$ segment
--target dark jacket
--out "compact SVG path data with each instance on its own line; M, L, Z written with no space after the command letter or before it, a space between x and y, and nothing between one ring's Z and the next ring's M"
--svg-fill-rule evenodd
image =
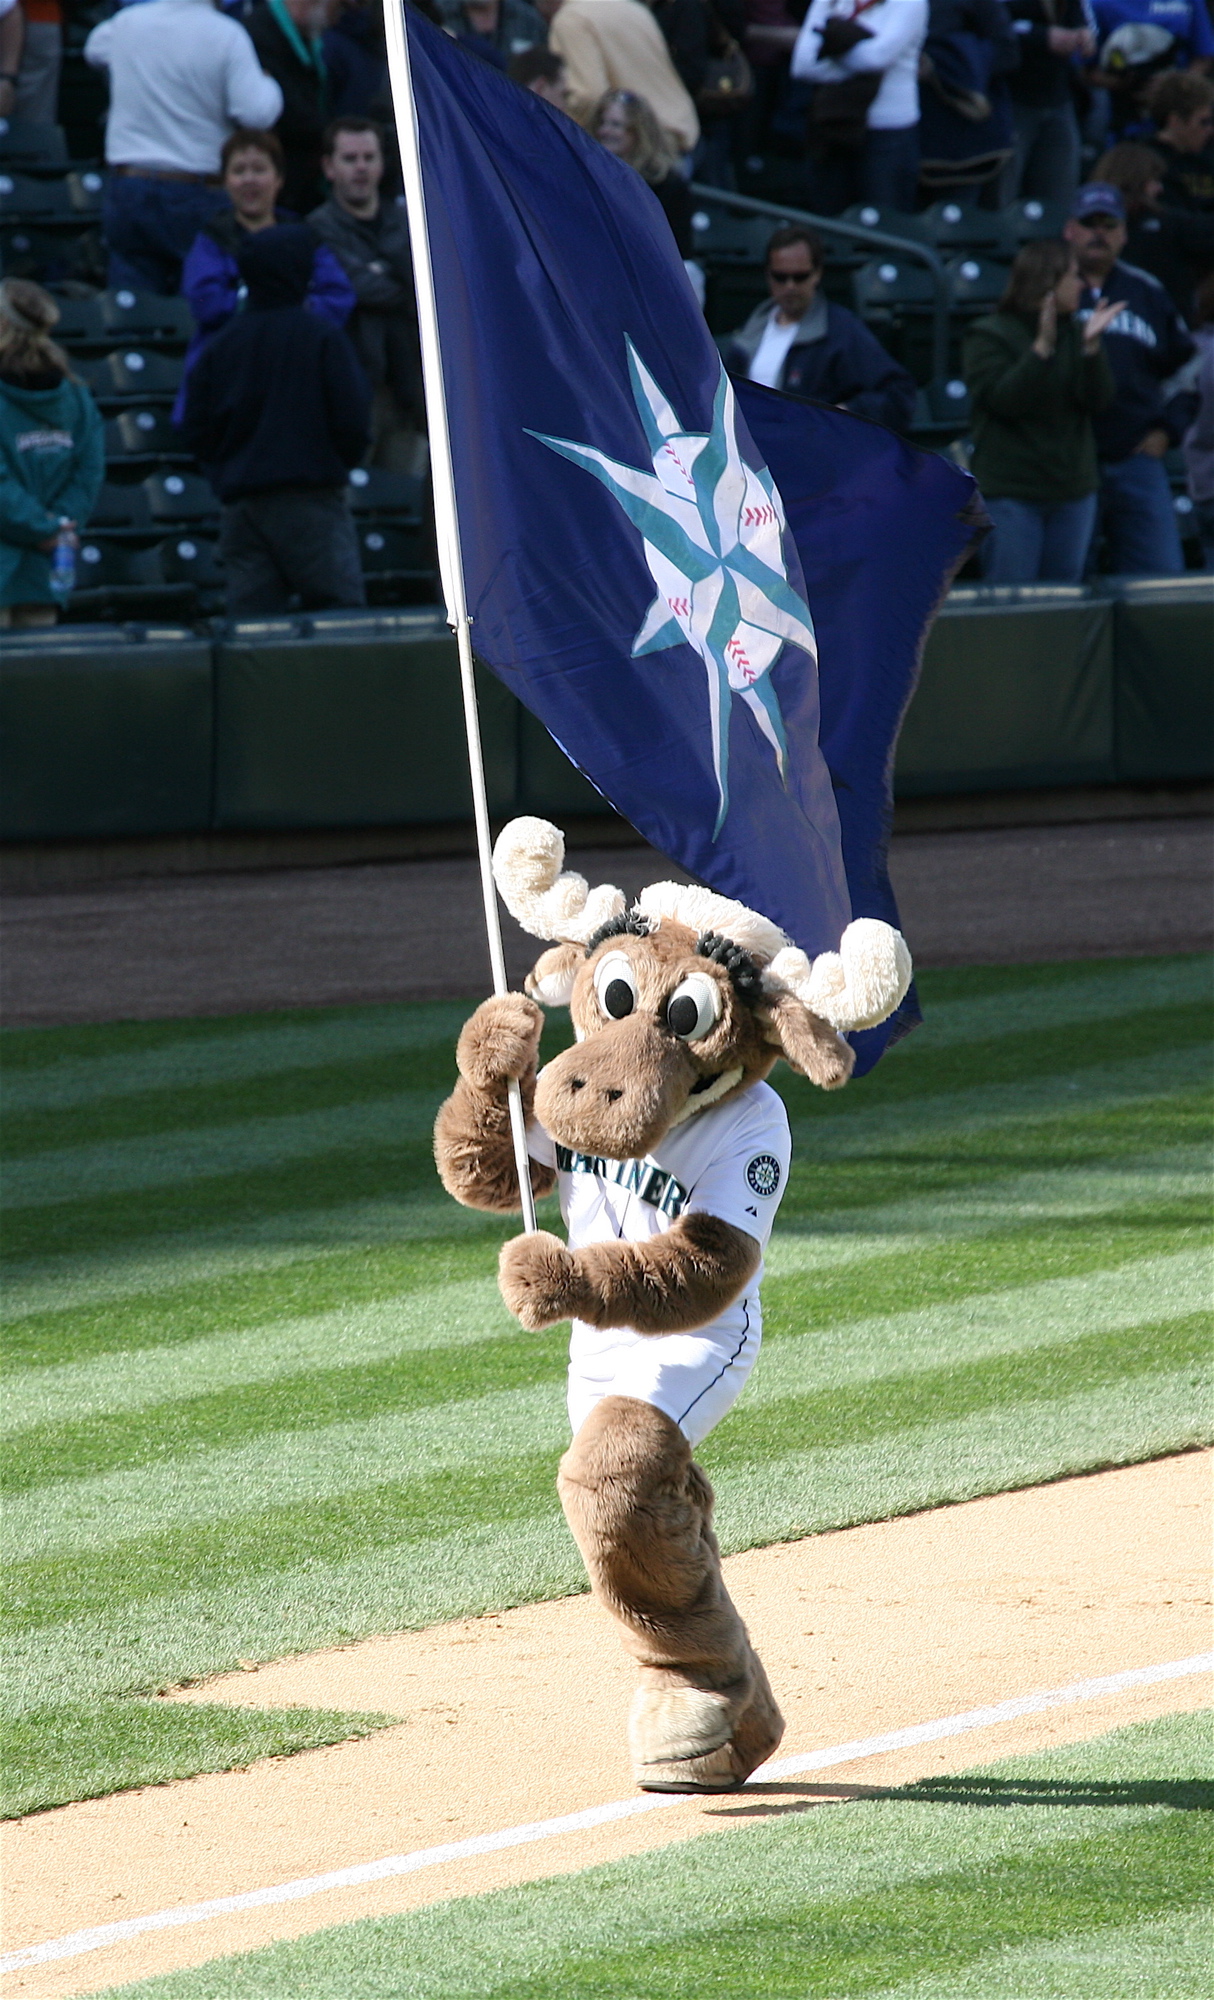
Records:
M57 375L20 379L12 376L0 379L0 605L55 602L50 586L50 557L37 545L55 534L61 516L73 519L83 528L92 510L104 475L103 424L89 391L78 381Z
M1148 142L1164 162L1162 203L1168 207L1207 216L1214 214L1214 144L1206 146L1200 153L1183 153L1155 134Z
M364 222L331 199L312 212L308 222L327 252L339 262L356 302L348 330L373 388L389 387L402 410L412 412L416 428L424 429L420 353L408 222L403 204L381 201L375 218Z
M196 325L185 356L182 384L172 412L174 421L180 423L184 408L186 383L199 353L209 338L230 320L240 304L241 279L237 261L239 250L249 235L230 209L221 212L199 232L185 259L180 290L189 304ZM356 303L355 292L340 261L326 245L318 241L306 304L337 327L345 324ZM276 211L277 224L284 226L299 220L287 211Z
M302 63L267 5L257 5L245 22L262 68L281 85L285 105L275 129L287 158L282 204L299 214L305 214L324 191L321 170L322 139L329 115L326 77L311 63Z
M1060 319L1054 355L1044 360L1033 350L1037 317L1003 310L974 322L963 341L963 372L971 397L974 448L971 469L985 497L1014 499L1042 506L1061 504L1096 492L1099 479L1092 419L1110 404L1114 391L1113 374L1102 346L1094 356L1082 354L1082 328L1073 320Z
M915 382L851 311L827 301L818 293L803 319L787 356L779 383L782 390L824 403L844 405L853 412L896 429L905 429L912 420L915 400ZM776 302L770 301L756 309L744 326L721 344L726 367L736 374L747 375Z
M1099 459L1115 463L1129 457L1153 428L1166 428L1173 446L1179 445L1197 410L1195 393L1164 388L1196 351L1185 323L1159 282L1137 267L1118 261L1100 291L1085 289L1077 318L1086 319L1100 299L1124 302L1125 309L1106 330L1104 340L1117 389L1113 403L1094 425Z
M1195 287L1214 269L1214 213L1204 214L1161 206L1157 210L1141 212L1130 221L1125 250L1127 262L1157 279L1182 315L1192 314Z
M693 101L704 84L710 62L724 56L729 37L741 45L745 40L747 24L746 7L737 0L714 0L711 6L704 0L654 0L652 11L666 41L674 66Z
M1051 26L1074 30L1092 26L1082 0L1004 0L1020 53L1019 63L1007 80L1014 101L1027 107L1040 108L1063 105L1071 102L1073 69L1070 57L1055 54L1049 47L1048 33Z
M485 55L497 66L506 68L512 56L534 46L546 46L548 30L544 17L526 0L500 0L498 23L493 35L486 37L474 31L464 10L463 0L440 0L443 27L457 39L465 41L478 53Z
M222 501L283 488L328 488L344 486L349 469L360 460L368 440L370 389L345 334L304 306L315 253L315 238L303 224L257 232L239 251L239 267L248 289L247 306L202 349L189 380L182 431Z

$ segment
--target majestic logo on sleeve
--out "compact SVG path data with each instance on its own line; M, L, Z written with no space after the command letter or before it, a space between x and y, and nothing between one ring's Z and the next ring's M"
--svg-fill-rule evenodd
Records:
M755 1195L765 1198L773 1197L780 1186L781 1168L779 1160L773 1154L763 1153L752 1158L746 1169L747 1184Z
M816 642L808 608L789 580L783 544L786 523L781 500L769 471L745 463L737 444L735 395L722 367L709 434L688 433L629 341L628 362L636 404L652 455L652 471L632 468L587 445L532 432L544 444L601 480L642 535L645 558L658 591L631 648L634 658L688 642L705 663L719 804L713 838L719 834L729 807L728 748L732 696L737 693L749 706L773 751L782 780L788 775L784 721L769 676L787 641L801 647L816 661Z

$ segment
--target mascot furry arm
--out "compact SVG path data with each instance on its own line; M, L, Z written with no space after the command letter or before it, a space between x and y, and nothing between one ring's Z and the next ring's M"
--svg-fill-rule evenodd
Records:
M712 1492L689 1451L738 1394L759 1339L758 1270L774 1204L752 1232L736 1220L778 1189L789 1143L783 1107L763 1082L779 1057L827 1090L846 1083L854 1060L842 1033L886 1017L909 984L910 959L899 933L869 920L849 925L838 951L809 961L764 917L700 887L661 883L648 888L629 912L619 891L563 872L563 838L544 821L518 820L502 832L493 863L502 898L525 929L559 942L539 958L521 994L487 1000L467 1022L457 1046L458 1084L436 1121L436 1160L445 1188L466 1206L513 1211L520 1202L507 1106L507 1081L517 1079L538 1140L530 1174L538 1196L561 1178L571 1245L544 1231L510 1240L500 1253L499 1282L507 1306L529 1330L574 1319L570 1398L577 1436L561 1467L560 1495L598 1596L609 1606L643 1671L630 1729L637 1779L646 1789L724 1789L740 1783L776 1746L782 1725L762 1668L725 1591L711 1526ZM577 1041L537 1077L540 1001L570 1005ZM731 1148L756 1193L743 1211L737 1199L697 1201L679 1179L693 1161L701 1186L718 1185L733 1163ZM699 1334L705 1387L676 1421L681 1362L666 1336ZM578 1341L596 1339L594 1393L578 1375ZM722 1396L717 1386L751 1339L750 1355ZM617 1371L600 1332L621 1330ZM731 1310L746 1329L731 1355ZM638 1374L637 1342L651 1354Z

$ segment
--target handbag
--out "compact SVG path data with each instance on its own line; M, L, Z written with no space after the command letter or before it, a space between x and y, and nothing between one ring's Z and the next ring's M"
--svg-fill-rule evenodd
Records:
M859 152L865 143L868 111L880 88L884 72L866 70L853 72L840 81L818 84L815 88L808 115L808 141L810 154L818 159L831 152ZM852 28L862 14L869 10L878 0L860 0L849 18L833 17L843 29ZM857 28L854 40L860 40L868 31Z
M709 60L704 76L695 98L696 108L701 117L708 120L734 115L748 106L753 96L754 80L751 66L742 48L723 26L713 7L709 4L708 11L717 35L719 55Z

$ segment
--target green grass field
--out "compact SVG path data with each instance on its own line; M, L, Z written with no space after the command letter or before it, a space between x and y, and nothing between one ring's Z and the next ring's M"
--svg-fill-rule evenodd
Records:
M1214 1955L1209 1718L1185 1715L1133 1727L1093 1742L811 1811L790 1810L615 1864L394 1917L360 1922L110 1992L111 2000L427 2000L855 2000L1204 2000Z
M458 1209L438 1189L428 1151L432 1115L450 1084L462 1003L10 1033L3 1037L7 1219L5 1239L6 1811L18 1812L353 1735L383 1718L159 1706L152 1691L254 1660L579 1590L583 1575L554 1498L555 1461L565 1441L562 1332L524 1335L502 1310L493 1276L503 1225ZM1209 974L1204 961L1174 959L945 972L921 980L929 1023L860 1084L828 1098L780 1070L794 1125L796 1167L768 1261L765 1349L741 1407L703 1449L728 1550L1161 1454L1208 1438Z

